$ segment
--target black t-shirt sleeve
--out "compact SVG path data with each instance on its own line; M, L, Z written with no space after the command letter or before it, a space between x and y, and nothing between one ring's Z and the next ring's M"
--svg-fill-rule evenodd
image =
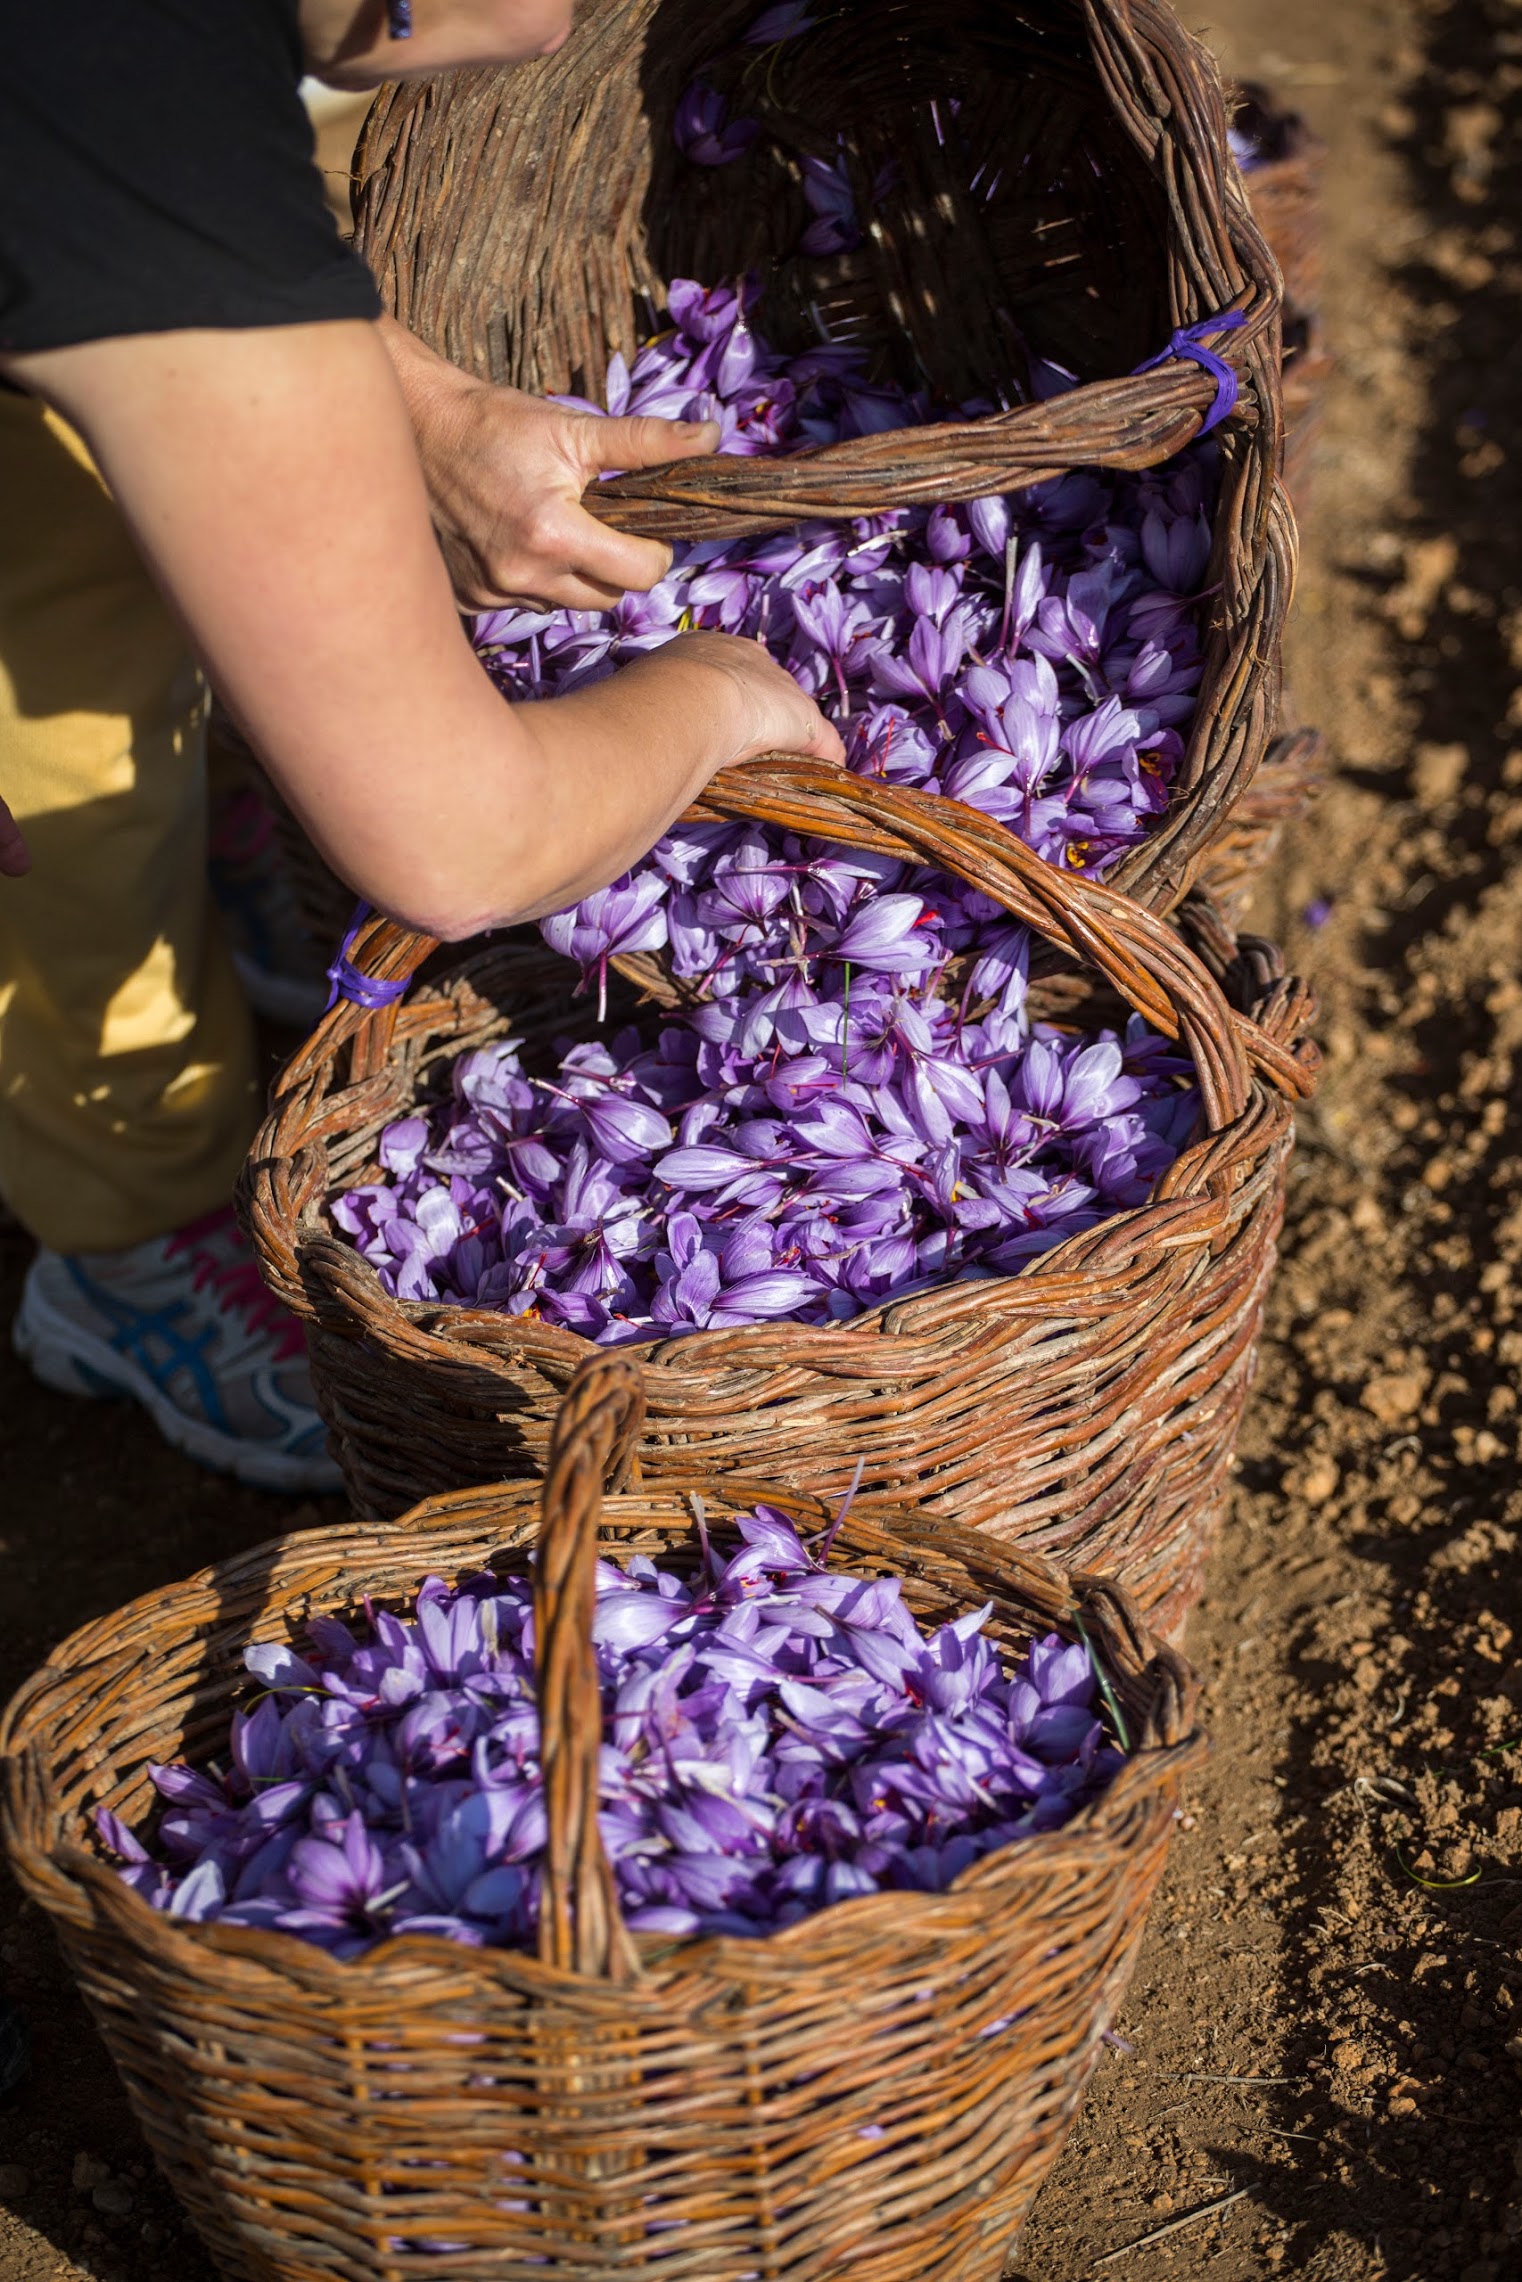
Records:
M324 200L309 121L297 89L301 68L295 0L0 0L0 350L20 353L120 335L204 327L241 328L377 315L380 304L368 271L342 241Z

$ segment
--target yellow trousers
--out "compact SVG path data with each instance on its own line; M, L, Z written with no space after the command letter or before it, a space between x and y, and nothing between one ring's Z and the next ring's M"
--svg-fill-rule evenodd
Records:
M206 881L205 685L82 443L63 421L26 396L0 391L0 790L26 834L33 861L29 876L0 880L0 1195L40 1242L64 1251L112 1250L165 1234L228 1199L258 1114L252 1021L209 900Z

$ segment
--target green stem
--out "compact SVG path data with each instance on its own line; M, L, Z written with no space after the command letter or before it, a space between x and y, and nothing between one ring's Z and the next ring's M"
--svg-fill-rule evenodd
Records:
M1109 1713L1122 1751L1130 1753L1131 1745L1128 1728L1119 1702L1108 1676L1102 1666L1081 1617L1075 1614L1075 1625L1085 1647L1091 1667L1103 1701Z

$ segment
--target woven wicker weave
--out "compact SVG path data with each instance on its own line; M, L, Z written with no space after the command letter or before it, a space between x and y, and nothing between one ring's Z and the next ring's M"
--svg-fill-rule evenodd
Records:
M1212 61L1157 0L836 0L818 29L761 59L734 44L757 13L756 0L588 0L562 53L525 67L388 90L376 102L356 157L358 238L396 315L465 369L535 390L600 389L610 350L632 353L674 274L721 280L753 266L768 284L758 321L783 348L814 344L812 311L911 385L1019 396L1026 344L1084 377L1072 394L975 421L864 437L783 460L727 458L632 474L593 488L594 511L620 526L672 539L738 535L796 521L1011 490L1074 467L1154 465L1191 439L1214 400L1215 381L1187 361L1134 375L1179 326L1237 307L1247 323L1214 341L1244 381L1237 413L1225 426L1199 710L1168 814L1112 878L1159 910L1184 893L1200 854L1257 769L1277 717L1280 632L1293 574L1294 528L1275 478L1280 448L1278 279L1226 152L1224 103ZM812 262L792 255L805 218L798 161L840 149L865 185L893 160L860 252ZM682 161L671 138L671 112L695 70L712 67L764 131L744 163L712 172ZM957 99L962 125L999 174L988 204L959 184L935 133L929 98Z
M840 1494L864 1455L868 1488L1126 1578L1161 1629L1178 1625L1195 1595L1246 1388L1280 1212L1293 1099L1309 1089L1314 1050L1298 1042L1309 1008L1298 985L1251 978L1237 1013L1174 932L1117 894L1044 865L996 824L957 804L793 761L736 771L710 788L705 813L735 812L935 865L979 886L1191 1050L1200 1075L1208 1135L1177 1160L1153 1202L1070 1240L1014 1278L955 1284L881 1307L838 1329L784 1323L697 1334L644 1348L650 1409L640 1454L646 1480L762 1474ZM574 1333L488 1311L398 1303L324 1215L330 1196L374 1174L378 1132L428 1094L460 1052L507 1032L541 1045L568 1002L546 997L546 953L505 946L379 1012L337 1008L286 1071L251 1157L243 1205L267 1282L307 1322L315 1382L357 1510L384 1518L433 1492L543 1467L555 1407L588 1346ZM410 974L430 945L373 921L356 948L367 972Z
M1046 1628L1089 1635L1138 1746L1108 1792L1059 1833L1010 1844L938 1895L891 1893L845 1902L768 1939L676 1942L624 1933L595 1819L599 1712L587 1624L594 1549L691 1563L693 1522L678 1500L634 1493L600 1503L605 1470L638 1405L630 1366L602 1357L573 1393L550 1466L538 1576L540 1668L551 1838L539 1957L408 1936L346 1964L287 1936L158 1917L100 1861L85 1831L97 1804L137 1821L152 1804L147 1765L223 1749L247 1641L300 1635L308 1614L402 1600L427 1575L521 1566L536 1534L538 1491L506 1488L445 1500L387 1531L319 1531L269 1545L84 1628L58 1649L0 1719L6 1838L24 1889L51 1916L152 2146L227 2282L476 2282L551 2274L582 2282L655 2274L675 2282L807 2282L848 2273L866 2282L992 2282L1063 2139L1128 1979L1185 1773L1199 1756L1188 1667L1144 1635L1125 1596L1092 1579L1064 1580L973 1535L846 1521L833 1566L906 1576L908 1605L929 1624L993 1602L992 1635L1015 1649ZM790 1501L812 1527L828 1509Z
M1284 480L1303 524L1309 504L1311 461L1324 393L1335 364L1324 341L1321 322L1322 248L1322 181L1326 150L1298 112L1285 108L1267 88L1249 83L1235 92L1238 118L1267 157L1244 178L1254 216L1282 273L1284 293L1283 350Z
M1250 81L1231 91L1230 102L1237 125L1252 139L1263 158L1244 178L1253 214L1281 271L1286 308L1313 314L1320 310L1322 278L1322 185L1326 148L1299 113L1285 106L1269 88Z
M1258 775L1208 851L1197 876L1197 887L1208 903L1233 924L1239 924L1266 865L1272 860L1286 827L1308 814L1325 776L1325 740L1318 728L1285 727L1270 747ZM1294 707L1286 691L1284 714L1292 720ZM1182 909L1187 913L1196 908L1194 890Z

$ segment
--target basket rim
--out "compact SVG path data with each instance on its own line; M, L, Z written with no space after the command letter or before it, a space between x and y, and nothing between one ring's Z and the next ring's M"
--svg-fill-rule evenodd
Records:
M873 1336L905 1342L938 1335L934 1318L971 1312L977 1293L1005 1315L1052 1307L1054 1284L1085 1273L1093 1297L1092 1253L1124 1256L1148 1215L1154 1230L1205 1211L1214 1224L1244 1175L1268 1162L1291 1128L1290 1101L1312 1090L1315 1063L1232 1009L1207 968L1168 927L1115 889L1063 874L1040 860L996 823L964 805L782 756L716 778L692 813L711 816L761 813L826 839L838 838L839 809L862 835L857 809L884 816L898 828L891 844L990 891L1020 918L1036 909L1035 932L1064 945L1182 1039L1195 1066L1210 1130L1180 1154L1144 1203L1108 1217L1030 1260L1016 1275L949 1279L922 1293L889 1298L840 1325L765 1323L637 1343L650 1367L700 1372L716 1348L761 1367L787 1360L825 1369L862 1358ZM566 1328L498 1311L392 1299L364 1255L321 1222L333 1190L326 1183L326 1131L344 1094L371 1086L335 1083L339 1057L349 1040L363 1040L371 1073L387 1061L395 1034L396 1005L373 1011L343 1002L333 1008L281 1076L245 1169L243 1197L267 1276L294 1313L324 1322L328 1313L278 1257L276 1229L330 1286L336 1277L367 1294L368 1312L458 1347L503 1347L568 1368L598 1344ZM365 974L387 980L413 974L433 944L388 920L372 916L357 932L351 957ZM409 992L409 1027L446 1040L460 1013L446 976ZM296 1207L279 1169L313 1147L323 1149L323 1193L308 1179ZM506 944L461 958L451 971L458 980L524 953ZM417 1019L431 1007L445 1018L433 1028ZM810 801L826 811L816 819L801 805ZM1177 1006L1164 977L1182 991Z
M1175 358L1147 370L1080 382L1063 396L972 419L844 440L780 459L740 458L635 471L589 487L583 503L618 528L666 539L771 530L802 519L857 516L895 505L1013 490L1080 466L1146 468L1170 457L1197 435L1215 400L1215 382L1197 364ZM1149 113L1122 128L1167 198L1173 219L1166 259L1175 324L1196 326L1235 310L1245 322L1215 345L1238 376L1242 395L1223 429L1279 431L1278 331L1283 281L1225 143L1226 102L1213 59L1160 0L1077 0L1073 12L1099 91L1119 119L1125 74L1142 88ZM394 225L376 232L370 186L386 180L386 156L415 139L408 129L430 100L415 84L395 83L379 91L362 124L350 174L358 242L384 282L406 295L414 288L414 263L404 259L393 277ZM871 498L767 506L791 467L820 481L866 473L880 469ZM1181 212L1201 198L1215 209L1216 232L1197 224L1200 242L1180 250ZM947 481L915 471L942 453L973 463ZM1139 420L1148 430L1145 442L1119 443L1120 431ZM1213 94L1222 129L1217 143L1202 112ZM894 465L902 467L902 500L886 497ZM506 83L531 63L486 75ZM1175 147L1170 164L1160 155L1170 134ZM1002 443L1009 474L998 478Z
M907 1371L916 1347L945 1337L947 1326L904 1321L958 1294L958 1313L972 1313L977 1293L1008 1322L1015 1314L1099 1313L1107 1297L1101 1281L1129 1284L1134 1273L1127 1259L1094 1272L1087 1255L1104 1248L1126 1253L1139 1224L1168 1214L1167 1228L1175 1248L1190 1232L1189 1221L1208 1213L1212 1224L1220 1208L1218 1198L1203 1190L1190 1196L1157 1197L1118 1213L1036 1256L1017 1274L949 1279L927 1291L887 1299L840 1324L769 1322L621 1343L647 1371L682 1369L706 1377L716 1368L732 1374L806 1360L822 1371L860 1355L874 1339L894 1340L894 1362ZM561 1326L484 1307L400 1300L383 1291L378 1271L345 1239L317 1223L327 1201L306 1203L293 1224L298 1251L320 1264L328 1261L372 1289L374 1309L396 1316L427 1339L486 1358L493 1348L508 1348L530 1360L555 1360L570 1369L592 1353L615 1351ZM1289 1136L1292 1114L1282 1108L1251 1149L1250 1170L1255 1172ZM1082 1277L1085 1288L1054 1304L1051 1286L1061 1279ZM728 1352L722 1364L704 1363L709 1347L722 1344ZM332 1329L327 1317L308 1301L300 1312ZM1265 1121L1248 1114L1238 1123L1255 1131ZM1175 1165L1212 1147L1196 1143ZM1231 1128L1214 1142L1237 1137ZM298 1305L282 1287L284 1304Z
M962 801L779 751L719 770L676 822L758 823L834 845L889 854L913 865L941 871L989 896L1041 941L1069 955L1087 972L1109 982L1125 1002L1165 1036L1186 1044L1214 1131L1223 1131L1251 1098L1254 1069L1267 1073L1276 1091L1298 1101L1314 1090L1313 1067L1227 1003L1210 971L1165 923L1118 885L1048 863L1003 825ZM350 966L371 980L409 984L441 943L361 904L346 949ZM373 1014L386 1026L394 1007L364 1008L341 996L281 1072L272 1098L277 1103ZM1219 1066L1202 1061L1203 1013L1219 1053Z
M150 1622L160 1636L178 1620L181 1628L162 1652L236 1635L249 1641L262 1620L242 1613L234 1587L231 1615L194 1617L196 1600L219 1599L230 1575L281 1549L255 1586L272 1618L283 1590L293 1593L305 1553L320 1546L347 1569L349 1589L360 1590L357 1564L396 1562L400 1537L430 1509L490 1500L494 1511L521 1514L521 1535L503 1548L504 1519L470 1526L462 1540L438 1525L447 1572L464 1574L471 1548L528 1552L537 1529L540 1483L514 1481L425 1500L391 1525L351 1523L286 1534L135 1599L67 1635L0 1710L0 1807L13 1870L30 1889L50 1878L164 1967L195 1975L207 1955L234 1961L338 2004L363 1984L414 1987L419 1970L603 2015L611 2005L659 2013L684 1982L753 1983L819 1964L863 1933L899 1936L905 1948L934 1940L937 1924L999 1906L1039 1856L1042 1870L1069 1853L1080 1867L1106 1847L1122 1847L1139 1814L1157 1814L1156 1795L1202 1763L1210 1742L1194 1721L1197 1681L1191 1666L1139 1624L1136 1637L1153 1655L1135 1682L1178 1687L1189 1730L1176 1742L1137 1743L1105 1791L1055 1831L1012 1841L962 1871L940 1894L891 1890L835 1903L784 1928L754 1937L630 1934L643 1969L637 1981L616 1984L546 1964L531 1951L470 1946L434 1934L386 1937L361 1956L342 1960L297 1935L176 1919L154 1910L78 1837L35 1828L58 1816L49 1752L27 1728L46 1709L48 1726L82 1705L133 1661L119 1636L134 1620ZM933 1576L938 1565L964 1550L984 1574L1012 1573L1011 1602L1038 1625L1079 1637L1084 1606L1116 1592L1109 1583L944 1523L902 1530L852 1508L835 1543L888 1556L901 1547L912 1582L914 1567L971 1604L969 1583ZM664 1485L606 1496L598 1540L631 1526L695 1534L680 1492ZM1055 1612L1035 1608L1019 1589L1019 1571L1041 1572L1068 1590L1067 1608ZM741 1495L765 1488L768 1502L818 1518L831 1509L804 1493L745 1480ZM734 1510L736 1483L708 1480L719 1507ZM424 1547L408 1539L420 1564Z
M806 522L857 519L903 507L962 502L993 493L1019 492L1084 467L1141 472L1175 457L1200 435L1215 400L1216 382L1192 361L1166 356L1156 370L1081 383L1060 397L970 419L899 428L779 455L723 455L711 461L676 461L595 481L583 491L581 505L613 528L670 541L756 535ZM1216 335L1213 349L1236 371L1240 393L1236 407L1212 432L1257 431L1263 418L1251 361L1280 317L1280 302L1259 308L1246 290L1218 314L1242 313L1243 327ZM1120 442L1119 431L1144 423L1145 441ZM834 497L823 488L833 478Z

